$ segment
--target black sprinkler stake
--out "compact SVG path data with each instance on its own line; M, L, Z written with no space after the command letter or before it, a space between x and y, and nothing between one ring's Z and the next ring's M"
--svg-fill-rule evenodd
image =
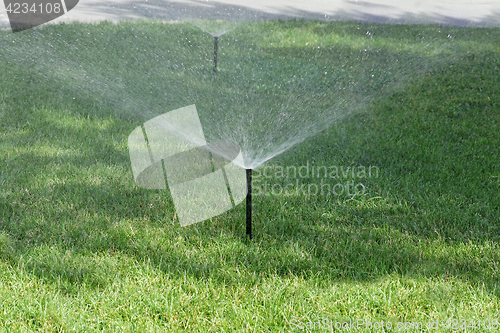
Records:
M214 73L217 72L217 56L218 42L218 38L216 35L214 38L214 64L213 69Z
M252 197L252 169L246 169L247 188L246 205L246 233L249 237L249 239L252 239L252 228L251 224L252 220L252 205L251 201Z

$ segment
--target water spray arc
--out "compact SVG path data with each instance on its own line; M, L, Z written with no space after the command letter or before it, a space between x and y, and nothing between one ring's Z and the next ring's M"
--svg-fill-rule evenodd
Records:
M303 45L284 48L260 47L243 28L221 45L228 62L222 73L210 75L210 55L212 38L200 36L200 48L182 42L186 36L175 28L167 46L151 43L151 38L156 36L154 31L146 33L143 39L118 39L112 49L96 50L96 44L107 43L115 37L113 30L102 35L80 40L76 49L66 40L73 35L58 38L41 29L25 31L23 39L0 36L2 51L14 64L45 73L40 79L59 82L69 97L77 94L88 96L103 110L116 109L118 114L126 114L143 126L148 138L144 139L142 127L135 132L131 145L137 151L138 165L139 174L151 167L152 177L136 176L137 180L149 188L165 187L165 178L179 208L178 216L182 226L202 221L233 208L246 199L246 235L252 239L252 170L334 124L348 115L365 112L376 98L401 88L414 77L448 65L450 60L442 55L453 54L453 47L437 45L432 54L417 54L403 50L395 51L390 48L378 47L373 39L365 39L362 50L336 45L330 47L339 55L334 59L326 58L329 50L322 47L312 49ZM214 21L194 21L194 25L214 37L214 54L213 71L217 73L218 38L236 27L232 22ZM204 147L209 145L211 152L229 161L212 168L208 162L207 151ZM162 169L161 160L165 160L161 154L153 154L154 164L146 163L152 159L149 150L161 152L161 146L173 151ZM175 106L188 108L174 116L163 117L166 110L174 110ZM165 130L173 136L186 140L187 144L165 139ZM194 197L206 198L209 203L193 204ZM225 153L235 151L228 143L240 147L236 156ZM115 49L132 50L123 53L122 57L116 57ZM191 168L193 163L188 158L196 158L196 168ZM255 174L255 195L259 190ZM185 105L198 105L196 110ZM181 147L187 147L185 153L180 151ZM231 61L238 55L238 63ZM215 147L216 142L227 143ZM109 59L115 62L111 67Z

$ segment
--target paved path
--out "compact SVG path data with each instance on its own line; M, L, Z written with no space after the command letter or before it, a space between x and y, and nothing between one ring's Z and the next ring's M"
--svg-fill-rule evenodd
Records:
M500 27L500 0L398 0L291 0L254 0L250 1L236 0L176 0L172 1L158 0L80 0L77 6L67 14L52 22L84 21L91 22L106 20L113 21L141 18L154 18L162 20L176 20L194 18L224 18L234 20L252 20L284 18L307 18L327 20L352 20L383 23L435 23L447 25L468 26L491 26ZM0 6L0 27L10 27L3 2Z

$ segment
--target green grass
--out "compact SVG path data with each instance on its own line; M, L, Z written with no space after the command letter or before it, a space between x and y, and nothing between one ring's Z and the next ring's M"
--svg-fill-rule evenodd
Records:
M352 320L404 322L440 321L440 332L447 319L482 320L500 318L500 155L500 64L500 29L449 28L433 26L399 26L293 21L246 24L220 38L220 73L211 74L211 38L188 24L167 25L155 22L88 25L80 24L49 26L16 34L0 31L0 218L0 327L7 331L159 331L222 332L241 331L274 332L293 330L293 323L323 320L341 321ZM278 88L290 71L306 80L299 90L314 93L332 80L315 69L337 70L330 63L346 67L338 76L367 81L353 87L352 94L366 93L370 97L356 113L265 164L254 173L254 186L295 184L296 178L280 177L279 170L301 166L378 167L378 175L339 175L335 178L298 177L302 185L362 183L366 190L358 195L309 195L303 192L254 196L254 241L245 240L243 205L207 221L181 229L168 191L140 189L134 184L127 147L128 134L148 117L147 109L163 112L194 103L207 106L214 95L206 86L212 83L229 96L224 106L244 90L261 91L265 94L294 93L294 88ZM254 74L262 81L241 82L231 79L238 72L242 77ZM404 68L411 68L409 77L398 74ZM135 115L134 109L145 113L146 118ZM119 84L131 88L125 95ZM168 100L153 95L167 93ZM28 52L38 46L36 57ZM80 69L74 59L84 60ZM135 70L126 71L129 62Z

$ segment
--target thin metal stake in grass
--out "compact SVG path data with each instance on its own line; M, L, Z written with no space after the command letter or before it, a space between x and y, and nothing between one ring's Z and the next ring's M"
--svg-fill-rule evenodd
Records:
M214 64L213 69L214 73L217 72L217 56L218 42L218 38L216 35L214 38Z
M246 233L249 237L249 239L252 239L252 228L251 224L252 216L252 206L251 202L252 196L252 169L246 169L247 188L246 205Z

